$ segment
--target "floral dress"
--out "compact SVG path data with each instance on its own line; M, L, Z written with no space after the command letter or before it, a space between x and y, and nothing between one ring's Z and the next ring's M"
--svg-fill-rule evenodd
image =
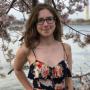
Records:
M71 73L68 67L66 62L64 61L66 60L63 60L56 65L57 66L51 67L43 62L39 61L41 60L36 60L35 62L30 65L29 73L28 74L28 78L33 80L33 87L38 89L47 90L67 90L67 87L65 87L65 77L71 77Z

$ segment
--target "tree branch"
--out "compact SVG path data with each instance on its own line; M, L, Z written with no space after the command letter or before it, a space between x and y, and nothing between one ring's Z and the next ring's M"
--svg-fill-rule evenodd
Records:
M83 35L87 37L87 35L71 27L64 22L62 20L61 23L62 23L71 29L77 32L77 33L81 33L79 34Z
M56 5L54 1L55 0L52 0L52 3L55 9L56 9Z
M13 6L13 4L18 0L13 0L10 5L9 9L7 10L6 14L8 14L8 13Z
M28 9L29 8L30 10L30 6L23 0L22 0L23 2L23 4L24 2Z
M80 75L77 75L71 77L73 78L80 78L84 76L90 75L90 72L88 72L88 73Z

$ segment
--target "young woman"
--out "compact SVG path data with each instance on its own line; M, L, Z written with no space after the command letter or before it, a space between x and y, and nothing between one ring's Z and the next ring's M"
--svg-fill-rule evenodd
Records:
M71 79L72 61L71 49L70 46L67 44L62 42L62 28L61 24L60 19L55 9L49 5L45 4L38 4L33 10L26 24L26 30L24 36L24 42L18 50L16 54L16 58L14 64L14 70L17 77L22 84L25 88L27 90L34 90L32 89L39 90L73 90L72 79ZM28 61L30 65L30 67L28 77L31 80L33 80L33 85L31 85L22 69L24 64Z

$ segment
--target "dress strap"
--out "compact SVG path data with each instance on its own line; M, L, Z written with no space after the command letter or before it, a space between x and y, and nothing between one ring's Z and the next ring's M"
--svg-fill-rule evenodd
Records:
M34 49L32 49L32 51L35 57L35 61L36 59L36 55Z
M64 44L62 43L63 48L64 52L64 60L66 55L66 57L67 61L68 59L68 57Z

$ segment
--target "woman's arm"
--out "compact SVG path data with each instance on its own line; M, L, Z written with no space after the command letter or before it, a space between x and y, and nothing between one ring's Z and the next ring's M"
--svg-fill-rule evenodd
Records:
M71 47L67 44L65 44L66 53L68 58L68 61L67 59L68 66L72 74L72 56ZM66 81L66 85L68 88L68 90L73 90L73 86L72 77L67 77L65 81Z
M26 76L25 75L25 74L22 69L23 69L24 64L26 63L26 59L28 54L28 51L26 47L24 46L26 45L22 45L17 51L14 63L14 67L13 65L15 73L17 77L21 83L25 88L27 90L33 90L32 87L29 82Z

